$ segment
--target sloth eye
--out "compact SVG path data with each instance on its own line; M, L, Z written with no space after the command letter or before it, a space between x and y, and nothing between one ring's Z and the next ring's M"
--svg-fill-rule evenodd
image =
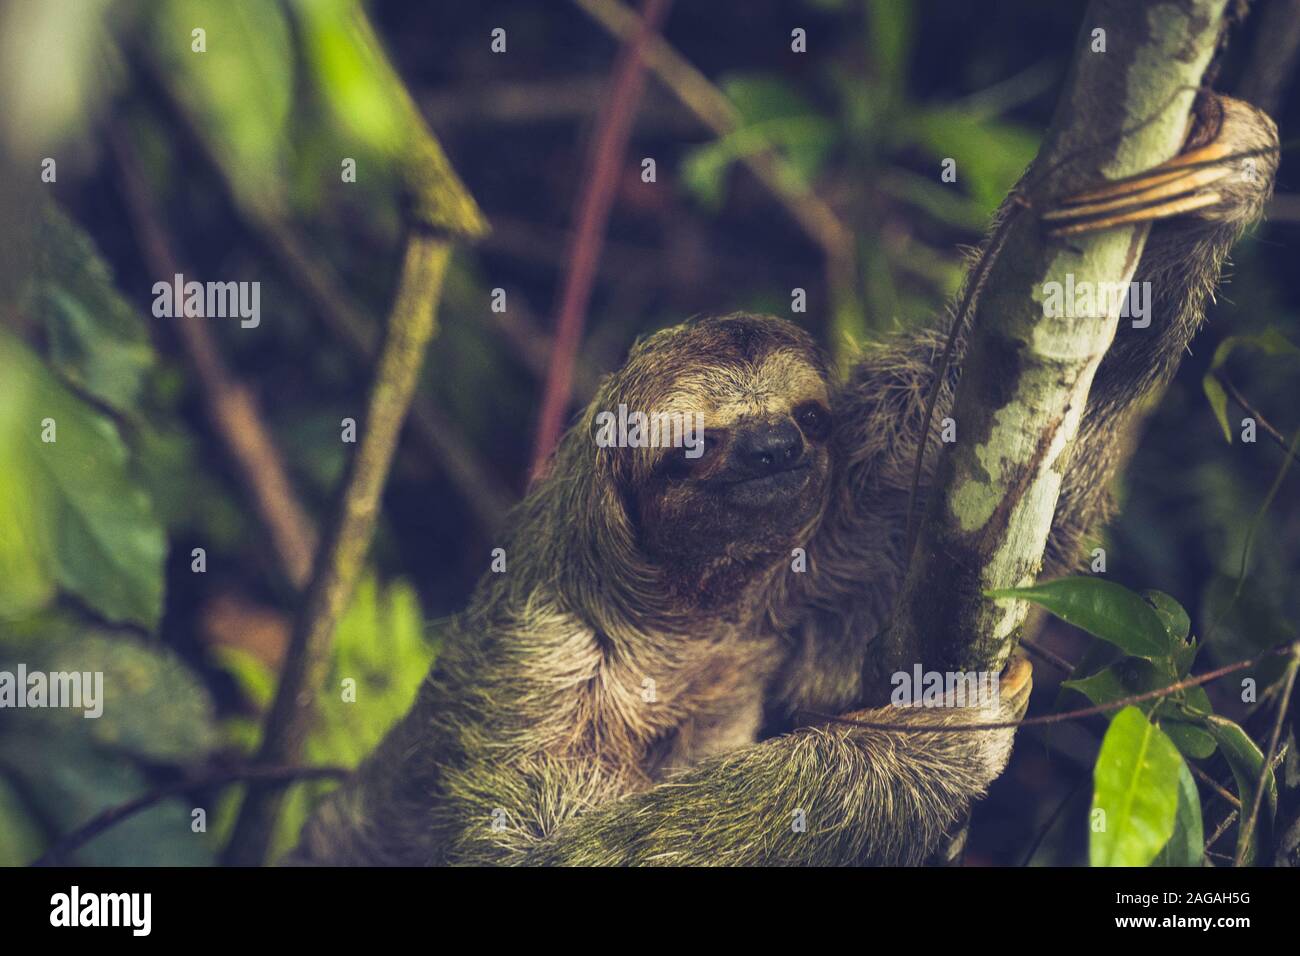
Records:
M831 430L831 417L828 411L817 402L808 402L797 407L794 412L795 421L808 440L819 441L826 439L829 435Z

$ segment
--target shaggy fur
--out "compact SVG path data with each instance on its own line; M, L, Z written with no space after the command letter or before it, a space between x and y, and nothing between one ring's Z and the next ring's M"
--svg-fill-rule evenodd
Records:
M901 334L866 351L843 386L830 387L825 363L807 334L780 319L740 315L699 320L657 334L638 346L563 440L549 473L512 515L507 573L484 575L467 610L448 625L439 659L410 712L352 778L317 809L291 863L835 864L921 862L1007 763L1013 732L892 734L844 725L799 728L791 718L801 709L845 713L861 705L863 664L900 584L905 508L924 407L944 338L939 330ZM1257 159L1258 177L1227 192L1221 207L1154 226L1135 279L1154 283L1152 327L1122 330L1098 371L1053 527L1046 570L1070 567L1082 536L1111 513L1105 491L1141 401L1167 383L1198 324L1229 247L1270 191L1276 156ZM681 462L680 450L599 448L592 439L595 414L623 402L631 409L703 412L711 446L699 462ZM743 436L792 423L802 432L801 469L747 483ZM851 714L862 719L935 725L1015 718L1028 700L1028 683L981 710L888 708ZM1228 117L1233 135L1262 147L1277 146L1268 118L1234 104ZM942 385L936 423L951 403L957 370ZM808 410L826 405L835 427L825 436ZM808 551L807 572L791 571L791 548Z

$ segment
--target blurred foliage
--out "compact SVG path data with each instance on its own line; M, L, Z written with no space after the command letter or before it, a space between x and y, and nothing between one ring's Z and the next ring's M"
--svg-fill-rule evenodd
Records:
M105 716L34 710L0 712L0 865L24 862L107 806L253 752L282 647L257 644L246 620L213 637L214 603L232 593L286 626L297 606L215 437L172 330L149 314L153 273L132 227L117 161L103 145L106 122L128 141L192 277L262 281L264 320L256 330L214 319L210 332L240 380L253 390L315 524L323 527L349 450L337 441L339 419L360 414L368 375L365 358L335 336L264 245L266 223L290 229L318 268L345 289L374 333L392 292L402 205L398 159L414 144L426 163L446 162L423 126L427 118L497 230L479 246L456 252L423 388L482 466L523 489L553 301L591 123L616 45L572 4L369 2L373 34L353 0L49 0L0 8L0 77L5 81L0 178L0 666L105 671ZM808 289L809 313L789 316L841 353L875 332L930 321L961 281L963 255L1033 154L1076 40L1083 2L974 5L957 0L723 0L674 7L665 38L731 99L741 125L723 138L695 124L656 81L649 82L589 311L583 361L608 372L635 338L694 313L751 308L789 315L791 287ZM1057 705L1119 700L1200 668L1247 658L1297 635L1300 515L1290 474L1264 506L1284 458L1275 443L1240 441L1240 413L1218 380L1231 381L1289 437L1294 434L1300 276L1291 267L1295 224L1278 223L1237 248L1235 280L1149 424L1121 485L1122 517L1106 535L1109 588L1042 602L1087 633ZM404 442L387 491L371 569L336 635L336 655L305 761L354 765L404 711L433 654L422 621L459 610L495 543L471 513L443 461L416 442ZM1105 762L1076 771L1122 787L1150 777L1160 797L1125 820L1148 837L1089 847L1088 806L1074 803L1035 860L1193 863L1210 816L1186 767L1194 762L1245 796L1260 758L1252 708L1218 685L1095 722ZM99 836L78 855L88 863L208 863L229 827L238 787L195 796L211 811L207 834L194 834L187 800L168 800ZM1007 783L978 808L969 851L976 860L1018 863L1071 774L1020 746ZM740 161L767 148L784 158L794 192L818 196L853 233L854 279L837 289L821 248ZM292 787L276 842L283 850L326 783ZM476 214L433 206L421 214L477 232ZM1230 90L1250 41L1249 24L1222 81ZM808 28L809 54L789 52L791 20ZM1283 673L1274 659L1249 672L1264 690ZM658 158L659 183L639 183L641 156ZM1161 761L1135 760L1134 742L1155 740ZM489 51L489 30L508 29L509 55ZM58 159L56 184L32 174L45 156ZM489 312L495 288L508 293L508 317ZM1279 117L1284 138L1300 119L1292 102ZM192 548L206 549L208 572L191 573ZM943 160L956 160L956 182L939 178ZM342 180L343 159L356 160L356 182ZM342 681L356 680L356 702L342 699ZM44 419L54 420L57 441L41 441ZM565 100L563 83L591 91Z
M382 589L372 576L362 581L335 634L335 657L330 676L317 697L317 720L306 747L305 761L309 764L354 767L378 744L384 733L406 712L432 663L433 653L424 636L424 622L416 592L408 583L398 580ZM265 664L243 651L226 648L216 652L221 666L231 673L244 696L255 705L259 717L269 705L274 691L274 674ZM328 782L295 788L283 806L272 848L272 858L291 849L315 799L333 787ZM260 720L236 717L225 722L224 732L239 749L252 754L260 741ZM238 791L232 790L223 804L217 835L224 835L234 822Z

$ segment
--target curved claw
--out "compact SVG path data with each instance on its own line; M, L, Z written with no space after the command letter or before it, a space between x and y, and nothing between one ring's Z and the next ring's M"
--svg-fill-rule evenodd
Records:
M1180 155L1148 171L1070 196L1042 216L1050 236L1066 236L1098 231L1116 226L1171 217L1218 204L1222 198L1219 191L1208 188L1235 172L1228 163L1234 158L1230 147L1221 141L1213 143Z

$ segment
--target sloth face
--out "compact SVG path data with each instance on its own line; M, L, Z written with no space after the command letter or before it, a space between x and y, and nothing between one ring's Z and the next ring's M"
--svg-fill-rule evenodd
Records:
M613 384L623 400L620 423L640 410L645 416L635 421L660 439L654 446L642 440L642 447L625 449L628 478L625 499L642 550L653 562L671 571L712 576L729 568L746 574L785 555L805 540L823 508L830 469L828 442L832 429L825 364L809 337L795 326L775 318L743 315L701 320L657 334L636 350Z

